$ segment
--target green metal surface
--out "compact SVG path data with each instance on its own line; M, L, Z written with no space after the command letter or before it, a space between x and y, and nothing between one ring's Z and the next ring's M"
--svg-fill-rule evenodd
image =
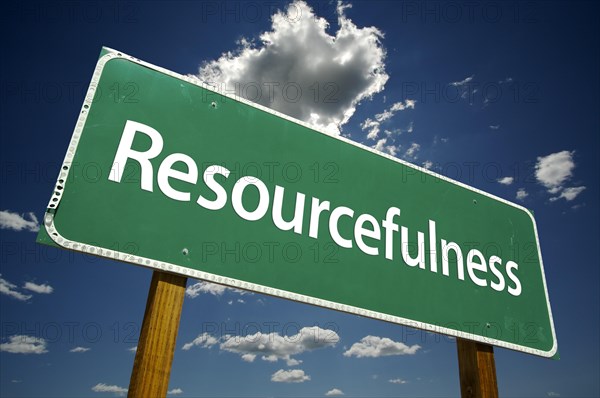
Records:
M482 341L483 336L492 338L491 343L544 356L553 356L556 346L533 218L524 209L319 132L273 114L123 58L108 60L99 79L97 96L88 113L53 223L64 238L89 245L120 251L205 272L401 318L410 326L446 328L440 331ZM127 119L142 123L160 132L164 141L163 150L151 162L153 169L153 192L140 189L140 166L136 160L128 160L120 184L108 178ZM416 253L417 230L425 234L425 269L407 266L401 257L400 232L394 232L393 261L385 258L385 231L381 227L381 240L365 238L365 243L380 250L378 255L368 255L357 248L354 238L354 223L360 214L369 213L381 223L392 205L402 211L393 221L408 228L411 253ZM270 194L269 211L258 221L247 221L232 209L231 194L235 182L242 176L255 176L264 182ZM173 152L189 155L198 165L199 176L196 184L170 179L172 188L192 194L189 202L176 201L166 196L157 185L157 172L162 161ZM354 218L340 217L339 233L354 242L352 249L342 248L331 239L328 223L330 212L324 212L320 219L318 240L308 235L312 197L331 202L331 210L342 205L354 209ZM489 282L484 287L474 284L466 270L467 250L478 248L487 260L494 254L503 259L499 269L507 280L501 292L489 287L494 274L474 271ZM306 195L301 234L278 229L271 218L275 185L284 187L283 219L292 220L297 191ZM221 210L209 210L195 203L199 194L211 200L215 195L201 179L205 168L216 163L231 169L231 176L216 178L228 194L227 204ZM442 274L440 239L455 242L462 248L465 262L464 280L458 279L455 257L451 255L448 276ZM437 222L437 272L430 271L428 220ZM523 286L519 295L509 294L507 287L514 286L503 267L509 260L519 264L514 272ZM242 198L246 209L254 209L258 201L257 189L249 187ZM152 143L146 135L136 134L132 149L146 152ZM183 163L175 163L173 168L186 172Z

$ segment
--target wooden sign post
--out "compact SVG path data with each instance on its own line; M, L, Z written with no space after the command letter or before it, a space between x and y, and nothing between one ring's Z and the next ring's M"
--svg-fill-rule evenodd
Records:
M171 368L187 280L185 277L154 270L150 287L142 326L128 391L128 398L166 397L168 389Z
M463 339L457 337L457 345L461 394L461 398L498 398L498 391L493 346Z

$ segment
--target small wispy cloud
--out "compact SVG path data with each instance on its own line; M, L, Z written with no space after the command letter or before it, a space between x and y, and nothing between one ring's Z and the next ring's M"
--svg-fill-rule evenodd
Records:
M490 125L489 128L493 130L498 130L500 129L500 125Z
M564 188L560 194L559 196L550 198L550 201L556 201L560 199L564 199L567 201L571 201L575 199L579 194L583 192L586 188L585 186L581 186L579 187L574 187Z
M399 150L399 146L393 145L389 145L387 144L388 140L388 138L380 138L375 145L371 146L374 149L388 154L392 156L396 156Z
M0 211L0 229L8 229L16 231L22 231L39 232L39 222L37 218L33 212L29 212L25 214L20 214L12 212L9 210Z
M508 177L503 177L497 180L498 182L499 183L503 185L511 185L514 181L514 177L506 176Z
M209 348L213 346L219 342L219 340L206 332L201 334L192 341L188 343L186 343L182 346L182 350L189 351L192 347L197 346L205 348Z
M183 393L183 390L180 388L175 388L173 389L168 391L167 394L168 395L178 395Z
M456 87L460 87L465 85L472 81L475 76L476 75L472 75L467 77L462 80L449 83L452 86Z
M529 196L529 195L524 188L521 188L517 190L516 195L516 199L522 201Z
M395 378L397 379L393 379L387 380L390 382L388 383L397 384L405 384L409 383L405 380L400 378Z
M222 296L226 292L233 292L242 295L253 295L253 293L212 283L204 281L193 284L187 287L185 292L186 296L193 299L197 297L202 294L209 294L215 296Z
M325 396L341 396L345 395L343 391L337 388L334 388L325 393Z
M26 301L31 299L32 295L24 294L18 291L18 287L16 285L1 277L2 276L0 273L0 293L21 301Z
M363 121L360 126L363 131L367 131L367 139L374 140L378 138L382 123L392 118L397 112L409 109L415 109L416 100L407 99L403 102L401 101L395 103L390 107L382 112L375 115L374 119L368 118ZM406 130L396 130L396 132L400 133L404 131L412 133L414 124L411 122ZM389 137L394 132L390 130L386 130L386 133Z
M95 392L105 392L112 393L118 396L123 396L126 392L127 394L128 389L115 385L110 385L103 383L98 383L98 384L92 387L91 390Z
M421 148L420 144L413 142L410 146L406 151L404 155L404 157L409 159L414 161L417 157L417 153L420 149Z
M69 352L74 353L83 353L91 350L90 348L84 347L76 347L70 350L69 351Z
M16 354L43 354L48 352L46 339L42 338L24 335L14 335L9 337L8 342L0 344L0 352L6 352Z
M43 284L39 285L32 282L26 282L23 287L24 289L32 291L39 294L50 294L54 291L53 287L47 284Z

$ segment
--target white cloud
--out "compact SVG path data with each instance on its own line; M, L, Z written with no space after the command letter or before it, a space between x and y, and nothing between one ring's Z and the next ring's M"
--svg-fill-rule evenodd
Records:
M451 82L450 85L452 86L459 87L463 86L468 83L472 81L475 75L472 75L460 81Z
M391 118L399 111L402 111L406 109L415 109L416 100L407 99L404 103L402 101L394 103L392 106L383 112L375 115L375 121L382 122Z
M536 169L535 175L539 183L545 186L549 193L554 194L558 193L563 189L563 185L567 180L571 178L575 164L573 160L574 152L566 150L537 158Z
M244 362L253 362L259 355L261 360L269 362L286 361L288 366L296 366L302 362L291 357L292 356L317 349L335 346L340 339L335 331L315 327L303 327L296 335L288 336L282 336L275 332L267 334L259 333L243 336L226 335L219 338L215 338L207 333L203 333L192 342L184 344L182 349L188 350L194 346L199 346L203 348L209 348L220 342L219 348L224 351L231 352L239 355Z
M256 356L255 354L251 354L247 353L242 355L241 354L241 359L246 362L252 362L255 360Z
M258 46L247 40L240 41L240 46L236 51L224 53L219 59L205 64L200 68L199 77L206 82L216 84L243 97L337 134L341 125L345 124L354 113L359 102L381 92L388 79L385 69L385 51L380 42L383 35L376 27L358 28L343 12L349 5L338 4L337 15L339 29L333 34L328 34L329 23L323 18L316 16L313 11L304 1L296 0L288 6L287 11L279 11L273 15L271 31L261 33Z
M352 345L348 350L343 353L344 356L349 357L354 356L358 358L369 357L377 357L397 355L414 355L421 347L418 345L408 346L401 342L396 342L388 338L384 338L368 335Z
M415 143L413 142L410 146L405 153L405 157L411 159L416 159L417 157L417 153L420 149L420 144Z
M433 162L432 162L428 160L425 160L427 161L423 162L423 167L426 169L430 170L433 166Z
M369 118L368 118L361 124L361 128L363 131L368 130L367 139L376 139L379 133L380 129L380 123L376 121Z
M389 382L393 384L406 384L407 382L407 381L400 378L396 378L398 379L390 379Z
M128 348L128 352L129 351L133 353L136 353L137 351L137 346L132 347Z
M254 357L247 356L244 360L249 361L260 354L262 360L273 362L280 360L284 360L293 364L295 360L290 357L307 351L334 346L339 340L337 333L331 330L323 329L316 327L304 327L296 335L290 336L282 336L275 332L268 334L258 333L242 337L238 336L224 336L220 345L220 349L226 351L236 353L242 356L249 354Z
M0 211L0 229L11 229L17 231L21 231L23 230L33 232L39 232L39 222L37 218L33 212L28 212L26 215L22 214L14 213L9 210ZM24 219L27 214L29 220Z
M304 361L300 360L299 360L292 358L286 360L286 365L292 367L292 366L296 366L302 363Z
M187 287L185 292L186 296L191 297L189 298L194 298L198 297L201 293L209 294L217 296L221 296L227 288L224 286L207 282L199 282Z
M7 295L21 301L25 301L29 300L33 296L24 294L16 290L17 286L2 278L0 273L0 293Z
M342 390L335 388L333 388L333 389L325 393L325 396L341 396L345 395Z
M375 150L382 151L382 153L385 149L385 145L387 142L387 138L383 138L379 140L378 140L376 144L373 146L371 147L374 148Z
M498 180L499 183L505 185L510 185L514 182L514 178L512 177L507 176L499 179Z
M381 113L375 115L375 120L368 118L360 125L363 131L368 131L367 138L374 140L377 138L380 131L381 123L392 118L396 112L408 109L414 109L416 100L406 99L403 104L401 101L394 104L389 108ZM411 133L413 132L413 122L411 122L405 131ZM394 132L386 129L386 133L389 137ZM400 133L404 130L394 130Z
M560 394L556 392L551 391L547 393L547 396L550 397L558 397L562 396Z
M310 380L310 376L306 375L304 371L299 369L287 370L280 369L271 376L271 381L275 382L292 383L301 383L305 381Z
M175 388L173 389L168 391L167 394L168 395L178 395L183 393L183 390L179 388Z
M97 392L106 392L113 393L116 395L124 395L129 390L126 388L121 387L114 385L108 385L104 383L98 383L98 384L92 387L92 391Z
M371 147L379 151L390 154L392 156L396 156L400 147L398 146L390 145L386 145L387 143L387 138L383 138L379 140L378 140L376 144L372 146Z
M189 350L195 346L199 346L205 348L209 348L213 346L218 343L218 339L205 332L201 334L192 341L183 345L182 350Z
M84 347L76 347L70 350L69 351L69 352L74 353L81 353L86 352L91 350L90 348Z
M563 190L559 196L550 198L550 201L555 201L560 199L563 198L567 201L571 201L575 199L578 195L586 189L585 185L579 187L574 187L564 188Z
M524 188L519 188L516 194L516 199L522 201L527 197L529 196L529 195Z
M500 125L490 125L489 128L493 130L497 130L500 129Z
M24 335L15 335L9 337L9 342L0 344L0 352L6 352L18 354L40 354L47 353L47 343L45 339L41 338Z
M39 285L32 282L26 282L23 287L23 288L34 292L40 294L50 294L55 290L50 285L44 284Z
M210 294L216 296L222 296L226 291L234 292L241 295L251 295L253 293L242 290L232 288L221 285L203 281L194 284L187 287L185 292L186 296L193 299L197 297L201 294Z
M506 77L505 79L498 82L500 84L510 83L514 80L513 79L512 77Z

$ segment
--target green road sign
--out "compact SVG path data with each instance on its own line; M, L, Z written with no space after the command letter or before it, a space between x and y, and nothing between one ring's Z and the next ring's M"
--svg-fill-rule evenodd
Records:
M299 121L234 96L221 94L194 78L182 76L112 50L104 49L96 68L46 214L38 241L70 249L284 298L548 357L555 355L557 347L535 222L529 210L338 136L318 131Z

